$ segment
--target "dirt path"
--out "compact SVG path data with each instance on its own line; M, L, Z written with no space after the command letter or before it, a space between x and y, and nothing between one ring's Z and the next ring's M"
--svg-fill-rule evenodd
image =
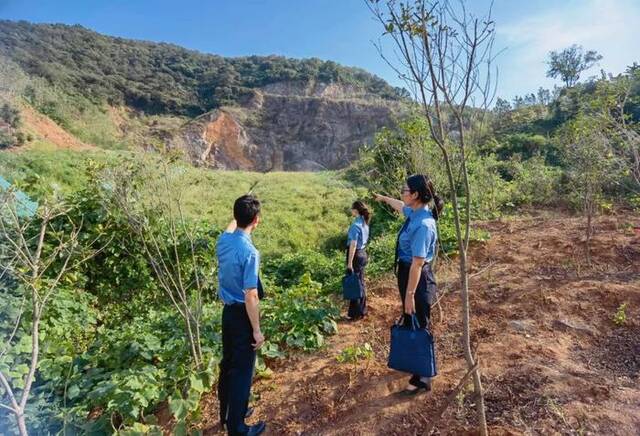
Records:
M489 243L472 249L472 278L473 342L482 363L488 418L492 434L640 434L640 237L632 228L640 224L638 218L630 215L598 219L591 266L586 265L581 240L584 229L579 218L537 218L492 222L482 225L493 234ZM370 315L358 323L341 322L339 332L323 351L294 358L274 368L274 377L254 383L256 418L268 420L268 434L379 435L421 434L424 427L465 372L460 346L460 308L453 264L450 271L441 268L437 276L444 296L441 301L442 317L434 310L439 370L432 392L408 400L395 394L405 386L407 376L386 369L389 329L400 308L399 298L392 279L370 285ZM438 426L438 434L475 434L471 391L465 391L450 406ZM367 343L373 347L374 358L356 363L338 363L336 357L347 347ZM205 434L218 434L214 397L210 399L203 423ZM628 302L626 325L618 328L611 319L622 302Z

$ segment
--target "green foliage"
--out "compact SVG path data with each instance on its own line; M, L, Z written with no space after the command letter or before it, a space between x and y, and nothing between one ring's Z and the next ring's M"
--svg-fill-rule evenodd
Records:
M19 110L11 105L7 101L0 108L0 121L2 121L14 128L19 128L21 123L21 119Z
M367 360L371 359L374 355L373 349L369 343L365 343L360 346L352 345L354 346L349 346L342 350L340 354L335 359L340 363L356 363L363 360Z
M17 138L10 134L4 131L0 131L0 149L5 148L9 148L14 146L19 144L18 143Z
M2 102L3 98L0 98L0 102L2 105L0 107L0 149L23 145L26 141L26 136L18 130L21 126L21 119L19 110L7 102Z
M41 78L72 98L85 97L95 103L105 103L115 106L126 105L151 114L165 113L194 116L221 105L236 102L251 94L251 89L282 81L334 83L350 84L383 98L399 99L398 91L379 78L360 69L343 67L334 62L315 59L295 60L277 56L228 58L200 53L169 44L142 42L104 36L78 26L54 25L36 25L25 22L0 21L0 53L17 64L31 76ZM65 111L55 100L48 100L46 104L38 108L45 113L54 116ZM34 95L33 87L25 90L27 99ZM68 119L55 119L64 125Z
M560 190L560 179L562 172L560 168L547 165L542 157L536 156L528 160L520 162L517 161L512 163L509 168L512 180L512 189L511 200L515 205L542 206L553 204L558 202L558 194Z
M203 373L193 368L182 322L159 288L137 236L131 233L121 212L110 203L115 185L100 175L127 167L130 171L127 182L133 184L142 204L153 191L154 156L148 161L130 154L78 155L61 152L28 151L17 156L1 155L0 167L36 198L53 190L64 192L71 219L84 222L80 240L87 251L103 249L65 282L43 318L41 347L43 351L28 415L30 430L37 434L56 433L64 426L69 432L105 434L112 431L112 423L123 435L158 431L154 421L148 419L165 400L176 417L176 432L181 432L199 416L200 396L215 380L220 351L220 304L215 297L215 278L209 278L213 285L204 296L201 341L206 364ZM333 249L303 251L302 255L292 255L291 247L311 247L326 239L342 240L350 220L347 211L355 193L335 173L313 174L266 174L207 172L176 163L172 167L177 185L190 187L184 198L189 226L195 226L199 248L212 257L219 228L214 222L228 223L232 201L257 181L256 191L263 202L263 224L256 230L255 242L264 254L263 276L269 298L262 303L263 329L268 340L258 359L259 374L267 374L269 360L282 358L292 350L311 350L323 346L326 336L334 333L341 300L334 298L344 266L344 252ZM30 344L27 312L10 351L0 363L18 379L29 360ZM22 289L5 285L0 312L0 328L3 333L9 331L22 303ZM149 221L159 235L166 231L166 221L159 215ZM13 419L4 410L0 412L0 423L13 429ZM291 221L293 232L282 234L283 223ZM144 175L145 183L134 185L139 175ZM64 223L53 222L54 228L64 230ZM203 273L213 274L214 267ZM144 171L135 173L141 165Z
M305 273L301 278L298 284L292 287L279 290L273 289L273 295L263 302L262 321L266 337L270 343L276 343L285 345L290 348L295 348L307 351L322 347L325 342L325 336L337 333L337 325L334 319L340 314L333 298L324 292L321 284L312 280L310 273Z
M344 252L336 251L325 254L317 251L307 250L303 250L285 254L281 256L266 259L263 270L270 278L276 286L284 287L288 287L298 283L302 279L303 275L308 274L313 281L323 283L323 289L336 290L340 286L339 282L341 275L344 271L345 261L345 256Z
M618 308L615 314L612 319L615 325L620 327L621 326L625 325L627 321L627 316L626 312L628 308L628 303L622 303Z
M396 242L396 236L403 222L398 219L394 219L384 232L380 232L374 233L372 228L373 237L368 244L367 251L369 258L369 263L366 270L369 277L376 277L393 270L394 254Z
M500 137L498 146L494 149L498 158L503 161L514 159L527 160L537 156L542 156L548 164L555 165L559 165L560 155L560 150L557 142L553 141L549 138L539 134L521 133L512 133Z
M373 190L395 197L399 197L399 189L409 175L417 173L428 174L434 182L439 194L446 202L451 196L448 179L442 160L442 152L430 138L430 131L423 117L417 116L400 123L397 130L384 129L377 135L374 144L366 150L364 158L357 168L358 172L366 174L366 180ZM508 183L499 175L500 164L495 156L470 147L467 157L467 168L472 191L471 208L473 219L487 219L498 215L502 207L510 201ZM459 174L461 169L455 166L454 173ZM457 192L459 198L462 204L461 192Z
M606 127L598 119L588 115L580 115L573 120L565 124L560 132L560 137L564 147L564 161L567 168L566 174L569 184L568 198L574 204L583 208L588 215L592 215L598 203L602 201L604 191L618 176L617 171L618 167L616 157L613 152L611 140L607 134Z
M176 164L180 168L179 183L186 186L184 196L184 211L188 218L207 223L210 230L217 231L224 228L232 218L232 202L256 184L254 192L262 201L263 220L253 238L265 259L299 250L342 249L344 236L350 222L349 207L354 200L365 195L365 190L344 179L340 173L334 172L313 173L260 173L221 171L214 171ZM87 196L87 202L96 194L87 191L92 175L86 171L88 165L111 166L147 158L147 166L154 167L153 157L127 152L76 152L61 150L45 150L36 148L18 154L0 153L0 173L30 195L37 197L57 191L66 194L74 193L74 201L81 201L82 196ZM326 248L327 240L339 241ZM95 214L100 215L106 213L96 209ZM102 218L91 217L99 222Z
M0 153L0 174L9 179L18 188L37 198L49 195L55 192L66 194L76 191L87 185L88 181L85 169L88 159L99 161L118 160L119 154L110 155L86 152L76 152L65 150L57 150L53 151L36 147L19 153Z
M547 77L555 78L559 77L564 83L566 87L570 87L576 84L579 79L581 73L587 70L603 58L596 51L590 50L585 53L581 46L573 45L559 52L553 51L549 53L549 68L547 72Z

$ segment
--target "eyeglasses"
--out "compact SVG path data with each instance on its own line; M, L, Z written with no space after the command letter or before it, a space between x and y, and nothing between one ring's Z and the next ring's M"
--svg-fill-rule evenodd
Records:
M410 188L401 188L400 193L403 194L407 193L411 191Z

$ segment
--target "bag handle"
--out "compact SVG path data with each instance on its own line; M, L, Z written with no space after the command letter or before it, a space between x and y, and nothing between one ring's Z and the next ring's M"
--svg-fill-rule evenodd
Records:
M420 329L416 314L414 313L410 315L411 319L411 325L407 327L411 327L412 330L416 330ZM407 314L403 313L398 319L395 324L398 325L404 325L404 321L406 318Z

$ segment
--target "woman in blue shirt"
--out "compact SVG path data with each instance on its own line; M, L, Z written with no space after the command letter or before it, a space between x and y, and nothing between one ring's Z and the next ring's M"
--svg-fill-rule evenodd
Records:
M428 176L418 174L410 176L401 190L401 200L379 195L375 196L376 200L384 202L406 217L405 221L398 235L396 247L396 262L398 285L406 321L408 316L415 314L421 328L428 327L430 316L430 306L434 303L437 291L435 278L431 266L431 262L435 254L437 238L437 230L436 223L444 205L443 200L437 195L432 182ZM413 395L421 390L427 391L431 389L431 378L413 375L409 381L409 386L404 392Z
M348 231L347 250L347 273L355 273L358 277L362 287L363 293L361 298L350 301L347 317L351 320L356 320L365 316L367 312L365 281L364 271L368 260L367 254L365 250L369 235L369 223L371 218L371 214L367 206L361 201L355 201L352 205L352 214L355 218Z

